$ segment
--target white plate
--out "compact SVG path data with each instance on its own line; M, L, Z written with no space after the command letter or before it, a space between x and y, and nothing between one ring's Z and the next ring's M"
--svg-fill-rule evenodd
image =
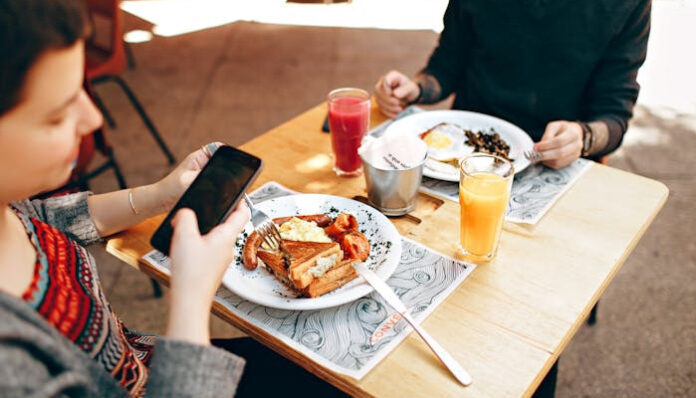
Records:
M401 238L395 227L383 214L371 207L350 199L335 196L318 194L298 194L271 199L258 204L257 208L272 218L296 215L304 215L324 213L334 217L343 211L352 214L356 217L360 229L369 239L371 246L370 256L364 263L385 281L393 273L399 263L401 255ZM264 267L260 266L255 270L251 271L245 269L242 263L242 254L244 242L247 236L253 232L253 226L249 223L237 243L235 261L227 270L222 282L228 289L245 299L269 307L293 310L311 310L332 307L353 301L373 291L361 278L357 278L338 289L316 298L298 297L297 293L276 280Z
M440 123L446 122L456 124L463 128L477 132L482 130L489 131L492 127L510 147L509 157L514 160L513 164L515 173L522 172L531 162L523 156L524 151L533 149L533 141L522 129L508 122L498 118L480 113L457 110L437 110L422 112L410 115L396 121L386 128L385 134L389 132L418 135ZM459 182L459 170L455 167L429 158L425 164L423 174L428 177L442 180Z

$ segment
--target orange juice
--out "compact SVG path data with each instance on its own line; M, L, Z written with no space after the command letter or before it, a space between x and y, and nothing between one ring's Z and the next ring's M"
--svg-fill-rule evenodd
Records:
M481 172L462 176L460 184L460 243L465 255L476 261L487 261L494 257L502 228L505 213L510 193L511 179L492 173Z

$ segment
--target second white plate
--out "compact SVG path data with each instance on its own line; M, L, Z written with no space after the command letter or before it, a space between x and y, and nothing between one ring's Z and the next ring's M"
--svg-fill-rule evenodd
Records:
M402 134L412 134L419 135L438 124L444 122L456 124L463 128L477 132L482 130L489 132L491 128L500 134L501 138L507 142L510 147L509 158L514 159L513 164L516 173L525 169L531 162L524 157L524 151L532 149L534 144L530 137L519 127L506 121L492 116L474 112L457 110L436 110L422 112L410 115L396 121L386 128L385 134L392 131ZM428 177L448 181L459 182L459 171L456 167L429 158L425 164L423 174Z

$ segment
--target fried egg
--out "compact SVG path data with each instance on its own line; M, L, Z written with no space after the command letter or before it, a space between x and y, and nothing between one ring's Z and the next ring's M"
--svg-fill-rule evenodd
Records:
M466 136L463 129L455 124L447 123L440 123L420 135L421 139L425 142L428 147L428 156L432 159L444 162L450 161L454 159L458 159L472 152L473 148L465 144L466 140Z
M449 136L438 131L433 131L426 135L424 140L427 146L432 149L436 150L440 150L448 148L452 146L453 140Z

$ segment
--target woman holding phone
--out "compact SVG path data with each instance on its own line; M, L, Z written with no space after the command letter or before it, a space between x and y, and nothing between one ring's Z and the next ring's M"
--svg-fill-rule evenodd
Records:
M184 208L173 220L171 289L167 330L164 336L143 335L128 329L112 311L98 279L94 260L83 246L124 229L154 215L168 211L209 159L202 149L192 153L173 171L155 184L99 195L80 193L43 200L26 199L61 186L67 181L78 155L81 138L100 126L103 118L83 89L84 39L89 30L82 0L0 0L0 213L0 368L0 396L170 396L217 397L255 393L253 377L268 361L290 368L289 374L301 372L270 352L241 339L220 342L228 350L212 347L209 335L210 305L227 266L233 259L234 242L250 216L247 207L239 204L224 222L202 237L193 211ZM235 349L248 358L244 359L228 352Z

